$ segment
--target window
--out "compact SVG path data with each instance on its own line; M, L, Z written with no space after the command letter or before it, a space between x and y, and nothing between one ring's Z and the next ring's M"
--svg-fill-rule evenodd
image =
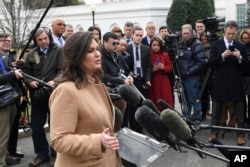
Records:
M246 6L247 8L246 4L236 4L236 17L237 21L236 19L238 25L238 29L239 31L246 27Z

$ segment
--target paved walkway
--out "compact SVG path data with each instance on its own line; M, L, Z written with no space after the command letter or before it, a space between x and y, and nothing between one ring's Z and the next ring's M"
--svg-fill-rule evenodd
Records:
M175 151L174 149L170 148L159 158L152 162L153 163L149 166L156 167L187 167L191 166L196 167L203 167L207 166L220 167L225 167L226 163L216 159L209 157L205 159L200 158L197 153L193 151L186 148L182 149L188 152L184 153L180 153ZM30 135L31 132L23 132L25 133L21 133L22 138L19 139L18 144L18 150L22 151L25 155L26 156L22 159L20 164L15 166L22 167L28 167L28 164L35 156L33 148L33 144L32 139ZM232 145L236 146L236 136L235 132L226 132L224 138L222 139L219 135L219 140L224 144L228 145ZM196 137L199 141L203 141L207 143L207 139L210 133L210 130L204 130L204 129L197 132ZM223 157L223 155L215 148L205 148L203 149L209 152ZM250 146L250 142L248 134L247 137L247 142L244 146ZM207 119L202 123L209 123L211 118L211 117L207 116ZM41 166L42 167L49 167L49 163ZM180 107L178 106L175 108L179 111L180 111ZM49 133L47 133L47 137L49 138ZM139 153L143 154L144 153L139 151L138 149Z

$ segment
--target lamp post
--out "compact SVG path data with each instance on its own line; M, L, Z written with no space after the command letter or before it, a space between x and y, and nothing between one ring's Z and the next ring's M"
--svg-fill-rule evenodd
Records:
M95 17L96 5L94 4L93 3L90 7L90 9L92 13L93 27L95 27Z

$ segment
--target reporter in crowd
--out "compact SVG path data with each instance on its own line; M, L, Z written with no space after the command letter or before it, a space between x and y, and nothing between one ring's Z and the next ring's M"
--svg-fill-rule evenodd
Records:
M1 101L0 114L0 160L0 166L13 165L17 164L20 162L20 158L11 156L8 153L8 149L7 151L9 136L16 116L17 110L16 106L17 100L20 98L13 99L16 100L8 104L4 105L4 101L2 101L2 97L1 97ZM21 92L17 83L23 76L22 75L21 70L19 70L9 71L8 66L9 66L7 54L1 51L0 52L0 92L4 91L5 85L10 84L13 88L15 92L19 94L19 96L21 96ZM3 42L3 39L0 39L0 42ZM4 95L4 93L2 94L1 92L1 96Z
M203 33L204 35L206 28L205 24L204 24L202 19L200 19L196 21L195 24L195 29L197 37L200 38Z
M30 167L34 167L39 166L44 163L51 161L51 166L53 166L54 161L56 157L56 153L53 149L49 147L44 128L48 115L48 124L49 122L49 115L50 111L48 105L48 101L50 94L52 90L40 84L36 81L31 78L24 77L24 81L28 88L32 105L31 110L31 121L32 137L34 146L34 150L36 154L35 159L31 162L29 164ZM32 76L43 81L52 86L54 86L55 80L61 74L62 54L62 48L53 42L52 34L48 28L40 27L42 28L38 28L34 35L34 42L36 46L27 56L23 67L23 71L27 74Z
M78 32L74 34L67 40L63 50L63 58L64 60L62 76L57 83L57 87L52 93L49 103L51 114L51 126L50 135L52 147L57 151L57 158L55 163L55 167L68 166L108 167L121 167L121 161L118 153L119 145L117 138L113 136L114 130L114 123L115 113L113 105L105 85L101 83L99 78L101 74L101 55L98 44L94 39L92 33L88 32Z
M125 40L126 40L128 45L130 45L133 41L132 36L132 32L134 28L134 24L132 22L128 21L126 23L125 21L123 32L124 30L124 36L123 36Z
M168 75L172 72L172 67L169 56L165 51L164 53L164 48L162 40L158 37L153 37L150 43L151 58L152 68L153 66L151 81L152 86L151 87L149 93L149 99L151 99L158 108L159 110L163 110L162 109L157 103L158 99L162 99L167 102L170 106L174 107L174 104L173 95Z
M151 21L147 23L146 26L145 31L146 29L146 36L142 38L142 39L141 43L145 45L149 46L152 39L155 35L156 29L156 27L154 22Z
M212 125L218 126L220 122L223 102L229 101L233 102L234 111L237 123L237 128L244 128L244 108L243 99L244 95L243 82L243 72L242 68L246 62L246 49L244 45L236 39L237 29L237 23L234 21L227 21L224 27L224 38L221 39L212 43L210 55L209 59L209 63L214 67L213 92L213 108ZM237 145L244 145L246 140L244 132L237 132ZM209 137L210 142L213 138L217 138L219 131L218 129L211 129L211 134Z
M20 98L16 103L17 113L11 130L9 139L8 144L8 151L11 156L22 158L24 157L24 154L21 152L17 150L18 135L19 125L19 121L21 114ZM12 68L20 68L18 67L16 62L22 62L17 59L18 58L17 55L15 51L11 51L12 43L12 39L10 34L4 33L0 33L0 51L2 51L6 53L7 57L6 57L9 61L9 66ZM22 82L21 79L18 83L18 85L22 91L22 94L23 98L27 100L27 94Z
M65 27L65 31L63 35L64 40L65 40L71 36L74 32L74 28L73 25L69 24L66 24Z
M122 74L125 75L125 70L127 71L126 65L128 66L126 62L124 60L122 56L117 50L119 43L120 45L118 38L115 33L110 32L108 32L103 35L103 46L101 49L101 56L102 62L101 60L102 65L103 75L101 78L102 82L112 91L113 90L119 89L120 85L133 83L133 77L129 75L127 78L122 77ZM120 109L123 114L125 113L126 105L126 101L121 98L112 98L112 101L114 105ZM114 93L118 94L118 90L114 92Z
M64 46L65 40L63 36L64 32L65 34L65 29L66 25L64 20L61 18L57 18L53 19L53 20L51 24L52 34L52 35L54 43L55 43L59 46L62 47Z
M247 63L244 67L244 88L245 94L244 103L244 107L245 115L244 113L245 118L245 122L249 129L250 127L250 93L250 29L248 28L244 29L240 32L240 41L244 44L245 44L247 51Z
M100 46L102 43L101 39L102 35L101 30L99 27L95 26L90 26L88 29L89 32L92 32L94 38L97 42Z
M208 61L208 59L210 55L211 44L210 37L204 33L199 35L199 39L201 42L204 48L206 60L206 62L200 76L200 87L204 89L203 90L200 98L201 102L202 110L202 119L200 120L204 121L205 120L207 115L211 116L212 114L212 112L210 110L210 96L212 99L212 87L213 77L212 79L213 73L213 68L209 66Z
M132 44L128 45L126 49L127 52L131 55L128 60L129 64L129 70L133 72L134 78L134 84L136 87L142 94L145 98L148 98L149 90L151 86L151 80L152 70L151 57L149 47L141 43L143 35L143 30L141 27L135 26L132 32L132 40L133 38ZM140 133L142 133L142 129L140 125L136 122L135 117L135 113L137 108L131 106L129 114L129 118L130 128Z

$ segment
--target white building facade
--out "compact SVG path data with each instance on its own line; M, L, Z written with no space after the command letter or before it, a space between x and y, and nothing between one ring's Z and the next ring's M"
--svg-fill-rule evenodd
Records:
M102 34L111 30L115 25L123 29L124 24L126 21L130 21L137 25L142 26L140 27L145 28L147 22L151 21L155 22L157 31L160 26L166 25L166 17L171 6L173 0L125 0L117 2L109 3L104 3L96 4L95 19L95 24L101 28ZM79 6L74 6L51 8L40 26L45 26L49 27L52 20L57 17L63 18L65 22L73 25L76 31L86 31L89 27L93 25L93 19L91 11L89 5L77 5ZM224 17L228 20L236 20L243 27L245 23L246 15L246 0L215 0L216 16ZM35 27L36 23L37 22L33 21L29 25L29 31Z

